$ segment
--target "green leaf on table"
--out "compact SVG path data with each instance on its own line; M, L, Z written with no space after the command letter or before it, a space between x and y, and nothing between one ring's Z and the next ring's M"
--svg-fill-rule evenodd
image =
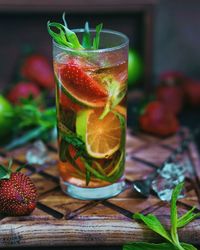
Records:
M195 247L189 244L185 243L180 243L179 240L177 231L177 227L182 227L188 224L192 219L196 218L200 214L194 214L193 212L195 208L193 208L185 214L178 219L177 211L177 207L176 203L179 196L183 187L183 183L179 183L173 191L171 201L171 237L160 222L154 215L148 214L147 216L137 213L133 216L133 218L142 220L151 230L157 233L169 241L170 243L155 244L139 242L127 244L123 247L123 250L141 250L139 249L147 250L160 249L160 250L164 249L169 250L197 250Z
M103 24L101 23L97 25L96 28L96 34L93 40L93 49L98 49L99 48L100 38L100 34L102 30L103 26Z
M199 250L197 248L190 244L183 243L179 244L186 250Z
M194 207L186 213L180 217L178 218L177 227L177 228L181 228L185 226L191 222L193 220L199 217L200 217L200 213L193 213L193 212L196 208Z
M30 141L39 138L45 139L45 138L49 139L49 133L56 125L56 111L55 107L42 110L38 107L37 103L32 100L24 100L22 104L14 106L13 110L12 112L8 114L13 119L13 123L14 125L12 129L13 138L5 147L6 150L10 150L19 146L21 146Z
M3 165L0 165L0 180L7 179L9 179L11 174L11 170Z
M83 36L82 42L82 46L86 49L91 49L92 44L91 43L91 37L89 28L89 24L87 21L85 24Z
M155 215L151 214L149 214L145 216L143 214L137 213L133 215L133 218L136 219L142 220L150 229L160 235L166 239L170 242L172 242L171 238L169 234L161 223Z
M28 131L24 134L17 138L16 138L13 140L3 148L5 148L5 150L10 150L23 145L30 141L34 139L40 138L44 132L48 132L46 131L50 129L49 128L41 127L37 127L33 129Z
M177 209L177 204L176 206L177 200L183 188L184 183L182 182L177 185L173 191L171 199L171 207L170 211L171 227L171 236L173 241L177 244L179 244L179 241L177 231L178 216Z
M160 250L177 250L177 249L173 244L169 243L162 243L158 244L150 243L137 242L133 243L127 244L123 246L123 250L157 250L155 249Z

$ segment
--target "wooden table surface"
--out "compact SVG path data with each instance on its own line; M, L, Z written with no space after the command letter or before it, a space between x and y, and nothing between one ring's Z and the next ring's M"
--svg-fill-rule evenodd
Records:
M143 178L149 174L163 162L171 152L179 144L181 139L177 136L162 139L142 134L132 135L128 132L127 137L126 177L127 185L127 189L116 197L110 199L99 201L83 201L71 198L62 193L59 186L58 174L56 169L57 155L54 145L49 147L49 161L40 166L36 165L27 166L25 172L29 175L35 183L39 191L39 199L37 207L30 216L16 217L0 217L0 247L28 247L28 248L37 246L44 247L49 246L48 249L53 246L62 249L61 246L70 246L69 249L73 250L85 249L74 246L95 246L100 245L99 249L121 249L122 244L132 241L158 241L161 239L142 224L137 222L132 219L132 214L136 212L142 212L143 214L154 213L167 227L169 224L169 204L159 200L153 193L147 200L140 197L131 191L129 183L133 180ZM182 213L195 204L199 212L200 206L198 193L194 186L194 180L199 180L200 174L200 163L195 144L191 144L188 152L182 158L191 158L195 171L195 175L189 177L186 183L186 197L178 202L179 212ZM180 240L198 245L200 242L200 229L199 218L180 231ZM7 161L9 157L13 157L16 166L26 161L25 157L26 151L33 146L31 144L8 153L1 150L1 162ZM92 248L86 247L87 250Z

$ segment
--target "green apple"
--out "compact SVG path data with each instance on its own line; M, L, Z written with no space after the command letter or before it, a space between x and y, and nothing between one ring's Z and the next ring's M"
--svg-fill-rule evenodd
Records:
M12 120L9 116L13 110L12 106L7 99L5 99L1 94L0 96L0 138L7 136L11 130L12 126L13 126L12 121Z
M141 78L143 74L143 62L141 57L136 50L132 49L129 49L128 58L128 82L129 86L132 86L136 84Z

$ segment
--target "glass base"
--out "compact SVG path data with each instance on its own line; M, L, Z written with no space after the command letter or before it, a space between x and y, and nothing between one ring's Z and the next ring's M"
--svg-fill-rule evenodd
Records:
M97 200L106 199L117 195L123 191L125 187L125 181L123 180L120 181L111 185L97 188L85 188L74 185L64 181L60 179L60 184L63 192L74 198L80 199L83 200Z

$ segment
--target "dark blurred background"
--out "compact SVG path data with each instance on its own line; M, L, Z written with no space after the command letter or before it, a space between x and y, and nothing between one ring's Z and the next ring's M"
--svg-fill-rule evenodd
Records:
M153 52L154 58L153 71L156 77L162 72L168 70L179 70L184 72L190 76L200 79L200 72L199 68L200 64L200 50L199 46L200 36L200 31L199 27L200 19L199 11L200 9L200 1L196 0L186 1L188 0L160 0L155 8L154 31L154 47L153 45L154 54Z
M0 29L1 33L0 37L0 92L6 95L7 91L18 82L18 74L22 60L28 51L32 50L47 57L50 63L52 59L51 39L47 32L46 24L48 20L59 21L64 10L66 13L69 27L75 28L84 26L85 21L90 21L92 27L95 27L99 22L103 22L105 28L118 30L126 34L130 39L130 46L139 57L142 65L139 70L140 72L138 77L132 81L129 81L129 125L133 127L134 97L140 98L154 92L155 85L162 84L167 85L172 83L176 85L179 80L175 74L170 74L175 71L183 74L188 83L195 81L195 87L200 84L200 49L199 45L200 37L200 0L146 0L109 0L95 1L90 0L66 1L62 0L52 1L44 0L36 1L32 0L28 1L18 0L0 0ZM194 97L198 100L194 105L187 100L177 115L182 125L186 125L193 129L199 126L200 120L199 116L200 98L200 91L199 88L192 91L198 94ZM98 249L121 249L116 247L102 247ZM160 75L167 72L171 72L163 78L160 81ZM190 99L194 98L191 93ZM181 90L184 86L180 85ZM137 89L136 94L133 92Z
M199 47L200 33L199 27L200 19L199 11L200 7L200 2L197 0L170 0L112 1L101 1L101 4L94 1L67 1L39 1L13 1L0 0L0 25L1 29L0 52L1 59L0 64L0 83L1 87L8 84L14 67L18 60L22 49L26 45L30 45L37 51L51 57L51 44L49 35L47 34L46 23L49 19L57 21L61 19L61 12L66 11L68 21L71 28L84 26L85 21L89 20L93 27L100 22L104 22L104 27L118 30L127 34L130 39L130 46L136 48L142 57L149 57L145 62L145 68L151 69L151 76L157 78L161 72L169 70L177 70L182 71L192 77L200 77L199 69L200 61L200 51Z

